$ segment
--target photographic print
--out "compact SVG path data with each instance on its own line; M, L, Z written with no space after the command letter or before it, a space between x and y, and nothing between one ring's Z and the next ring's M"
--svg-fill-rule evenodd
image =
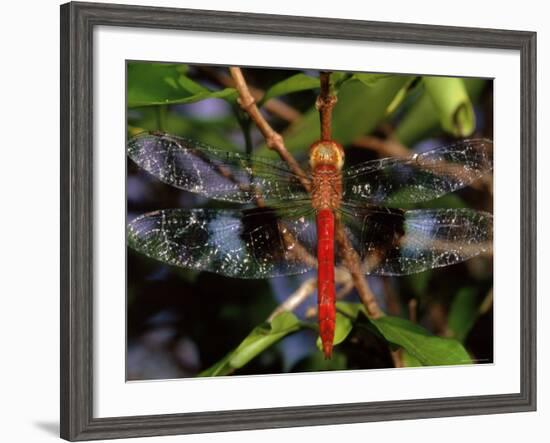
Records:
M370 73L204 65L142 61L126 61L127 130L127 334L126 379L141 380L311 372L486 364L493 362L493 267L492 263L493 79L448 77L414 74Z

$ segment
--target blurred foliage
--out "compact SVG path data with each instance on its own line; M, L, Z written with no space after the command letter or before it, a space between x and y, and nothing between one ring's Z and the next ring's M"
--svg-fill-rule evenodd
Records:
M314 312L316 304L313 296L293 313L285 312L266 323L269 314L310 275L256 281L233 279L171 267L128 250L128 379L145 379L376 368L394 367L390 351L398 351L405 367L493 362L492 311L492 260L482 256L464 263L404 277L368 277L372 289L388 315L377 320L368 319L354 291L338 304L334 355L331 360L325 360L320 349ZM338 99L333 116L333 137L345 147L347 165L377 158L378 153L358 142L367 135L384 140L397 140L413 152L469 136L492 138L492 80L369 73L336 73L331 76ZM227 68L166 63L127 62L128 135L158 130L187 137L224 149L244 152L246 145L256 154L274 156L257 130L239 108L236 92L230 85ZM287 147L300 161L306 161L309 145L319 138L319 117L315 105L319 85L318 72L244 68L245 79L260 93L260 109L275 129L283 134ZM177 207L211 206L220 204L160 183L128 161L127 179L128 219L152 210ZM492 211L492 197L486 186L466 189L414 207L469 207ZM415 301L414 316L409 309L411 300Z
M477 319L478 313L478 303L475 291L473 288L465 287L459 290L453 299L449 312L448 321L449 331L452 336L456 337L459 341L463 342L467 336Z
M141 106L146 106L193 103L209 98L218 98L235 101L237 97L236 89L230 88L216 91L212 91L191 79L186 74L188 68L184 65L153 63L128 63L127 68L127 104L129 108Z
M438 111L436 103L443 102L443 98L433 98L441 89L433 88L431 95L424 86L417 93L411 96L406 111L396 125L395 130L395 137L406 145L411 145L430 135L437 134L446 129L441 123L446 122L446 127L453 128L453 108L458 115L458 122L465 120L464 134L469 136L474 133L476 125L480 123L476 121L473 128L469 124L472 117L470 112L459 111L460 107L451 103L446 106L440 105L443 112ZM483 79L469 78L467 79L458 79L466 89L469 99L464 106L470 109L471 101L479 102L482 93L487 90L487 84L493 82ZM492 128L485 129L492 135ZM453 130L455 135L458 131Z
M299 73L283 80L270 87L265 93L258 104L261 106L271 99L277 97L288 94L301 91L315 89L319 88L319 79L314 77L309 76L302 73Z
M425 86L426 92L432 102L438 116L441 127L447 132L457 137L466 137L471 135L475 128L475 118L472 104L469 97L463 80L459 78L437 77L424 76L422 80Z

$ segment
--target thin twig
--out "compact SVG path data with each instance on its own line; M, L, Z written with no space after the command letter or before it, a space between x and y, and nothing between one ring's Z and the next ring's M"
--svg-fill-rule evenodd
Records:
M391 356L395 367L403 367L405 366L403 357L404 353L404 348L400 348L391 352ZM417 309L418 303L416 299L412 298L408 304L408 308L409 320L413 323L417 323Z
M397 316L401 315L401 306L398 295L395 290L390 281L390 277L384 276L379 277L382 283L384 290L384 296L386 304L386 310L390 315Z
M287 311L293 311L309 297L313 294L316 288L317 283L315 278L309 278L300 285L297 290L287 297L284 302L277 306L277 307L269 316L267 320L270 323L273 319L273 318L282 312Z
M241 69L237 67L230 67L231 74L235 83L235 87L239 94L239 104L255 123L266 141L267 146L271 149L275 150L279 155L289 166L292 171L297 175L305 189L309 192L310 188L310 182L305 173L301 168L298 163L286 148L282 136L272 128L260 112L243 76Z
M366 135L358 138L353 141L354 146L368 149L374 151L381 157L394 157L405 158L411 155L410 150L398 141L393 139L384 139L373 136Z
M293 311L305 301L310 296L314 293L317 286L317 278L311 278L306 280L299 286L297 290L287 297L284 302L277 306L273 312L269 316L267 320L270 321L278 314L285 311ZM341 291L336 297L341 298L346 294L354 287L349 272L341 268L336 268L335 277L335 282L342 285L343 287Z
M347 278L341 280L340 282L342 285L340 289L336 294L336 299L339 300L345 298L354 288L355 287L352 279L351 278L351 274L346 269L345 273ZM341 268L337 268L336 271L336 279L338 282L338 273Z

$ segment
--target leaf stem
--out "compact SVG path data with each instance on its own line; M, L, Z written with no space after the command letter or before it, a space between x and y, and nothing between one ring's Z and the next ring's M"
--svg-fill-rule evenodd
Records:
M155 115L156 119L157 129L160 132L164 132L166 127L165 123L166 111L166 107L163 105L159 105L155 106Z

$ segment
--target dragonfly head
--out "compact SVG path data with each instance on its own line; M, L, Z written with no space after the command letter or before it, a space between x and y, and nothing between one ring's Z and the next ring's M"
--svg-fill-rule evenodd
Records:
M309 162L312 169L314 170L320 166L334 166L338 171L342 169L344 162L344 148L338 143L329 139L329 141L319 141L312 144L309 151Z

